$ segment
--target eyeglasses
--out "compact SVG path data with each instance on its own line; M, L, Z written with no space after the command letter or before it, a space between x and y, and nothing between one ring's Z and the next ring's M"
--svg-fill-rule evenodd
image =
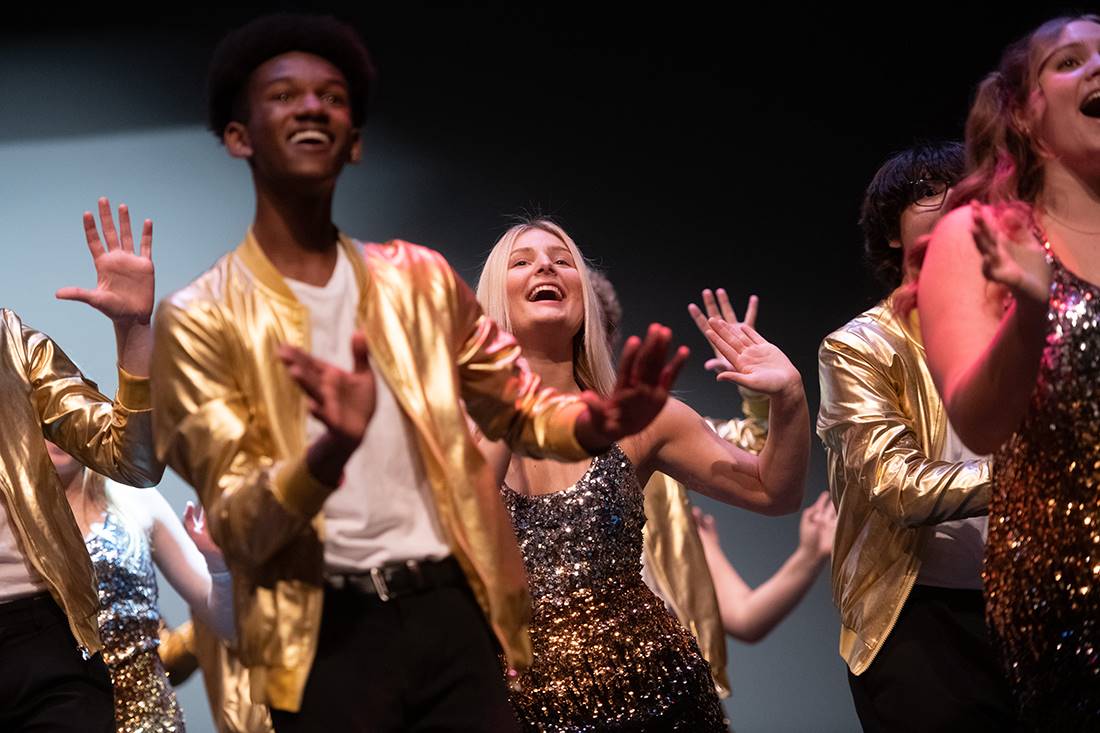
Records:
M915 181L910 181L910 199L913 205L919 208L936 210L942 207L951 184L942 180L921 178Z

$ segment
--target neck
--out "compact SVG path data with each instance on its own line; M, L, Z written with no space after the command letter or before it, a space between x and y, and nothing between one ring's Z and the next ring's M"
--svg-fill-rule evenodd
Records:
M574 393L580 391L574 375L574 363L571 339L542 339L531 337L522 338L517 335L524 356L533 372L539 375L544 385L565 393Z
M320 193L295 191L256 183L257 203L252 228L261 249L276 268L284 277L319 286L328 282L335 267L338 255L336 228L332 222L332 188Z
M1042 210L1049 215L1057 222L1080 232L1100 233L1100 179L1084 177L1057 160L1052 160L1045 166L1044 173L1043 190L1039 202Z

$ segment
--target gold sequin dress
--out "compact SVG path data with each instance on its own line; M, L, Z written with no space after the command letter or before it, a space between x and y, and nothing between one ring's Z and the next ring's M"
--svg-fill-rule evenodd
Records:
M1100 288L1070 273L1052 256L1053 278L1046 339L1039 374L1026 416L1013 437L995 454L985 574L988 619L1024 717L1032 727L1054 731L1100 731L1100 499Z
M103 521L85 541L95 570L100 607L98 620L104 661L108 667L114 689L116 732L121 733L177 733L185 730L181 711L158 654L160 615L157 605L157 585L148 544L143 533L129 530L124 519L109 508Z
M530 630L534 656L531 669L523 675L521 690L511 692L510 700L525 731L576 733L592 731L688 731L698 733L728 730L706 662L693 637L646 586L641 578L642 532L645 521L642 492L628 457L616 446L594 460L585 475L570 488L546 495L523 496L505 487L502 492L513 521L528 577L534 610Z

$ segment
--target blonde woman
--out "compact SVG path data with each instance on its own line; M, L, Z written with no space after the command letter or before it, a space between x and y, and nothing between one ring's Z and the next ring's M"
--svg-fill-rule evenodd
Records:
M651 426L588 462L560 464L514 456L498 443L481 445L503 479L502 493L519 540L533 600L531 634L535 661L510 698L523 726L528 730L573 731L609 728L714 731L727 728L706 664L694 640L641 580L643 487L652 473L659 470L716 499L767 515L796 511L801 502L809 445L808 414L800 376L784 355L747 326L712 320L708 337L734 367L719 377L769 394L771 439L758 457L724 441L690 408L672 398ZM586 262L572 239L555 223L538 218L511 228L496 244L482 271L477 294L487 314L516 337L531 367L547 386L588 399L612 391L616 375ZM629 371L630 340L620 370Z
M233 636L231 579L213 542L197 547L165 499L154 489L136 489L111 482L89 470L56 445L47 442L47 449L89 552L95 572L100 604L98 622L105 660L114 689L116 731L123 733L184 730L183 716L157 651L161 618L157 603L158 592L153 563L191 607L193 613L227 639ZM195 528L196 538L206 538L201 510L195 510L189 503L183 520Z

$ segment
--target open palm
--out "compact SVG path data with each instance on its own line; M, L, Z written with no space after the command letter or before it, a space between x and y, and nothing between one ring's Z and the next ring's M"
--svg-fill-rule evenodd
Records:
M56 298L85 302L103 313L116 323L149 323L154 305L155 274L151 256L152 240L152 221L145 220L139 247L135 254L129 213L125 204L119 206L120 230L116 230L109 201L102 197L98 203L103 235L101 242L94 215L86 211L83 218L86 241L97 273L96 287L92 290L76 287L66 287L57 291Z
M731 370L720 373L716 378L720 381L729 381L768 395L773 395L788 389L801 388L801 378L797 370L780 349L764 339L752 328L744 324L731 324L721 319L711 318L708 322L710 327L706 334L712 345L731 366Z

